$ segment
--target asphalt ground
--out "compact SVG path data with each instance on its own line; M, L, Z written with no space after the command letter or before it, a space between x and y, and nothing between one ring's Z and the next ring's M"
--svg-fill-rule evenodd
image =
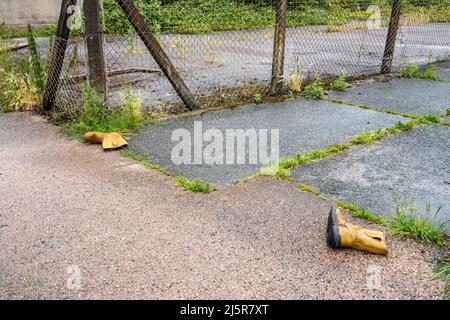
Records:
M104 153L98 145L86 145L67 140L60 129L33 115L15 113L0 115L0 219L0 299L142 299L228 299L443 299L443 282L433 280L433 260L443 252L435 247L422 245L411 240L388 237L389 255L384 257L351 250L334 250L327 247L325 242L326 220L331 203L297 188L295 184L267 177L236 185L208 195L183 191L173 178L147 168L114 152ZM350 222L378 230L383 228L345 215Z

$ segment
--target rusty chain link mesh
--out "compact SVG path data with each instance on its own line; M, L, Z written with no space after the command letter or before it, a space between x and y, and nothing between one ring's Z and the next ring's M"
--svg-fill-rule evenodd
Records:
M277 0L133 0L148 30L139 36L134 30L116 0L102 0L104 23L104 49L107 73L107 101L109 106L120 106L127 91L130 86L152 112L176 112L184 110L184 106L169 80L176 81L176 74L164 72L140 38L150 35L154 36L187 87L202 108L238 104L255 100L257 95L265 95L270 88L274 50ZM332 79L344 72L351 77L367 76L380 73L383 58L390 60L385 48L393 47L392 71L396 71L405 64L413 62L423 65L431 61L450 59L450 5L448 0L287 0L284 71L283 79L285 92L301 91L299 85L319 75L324 79ZM58 82L57 108L66 112L74 111L81 100L83 81L89 78L89 72L84 27L73 30L67 43L67 50L63 63L63 70ZM25 10L29 1L17 0L13 2L0 0L0 13L6 12L12 8L3 8L7 4L14 3L14 10ZM388 27L396 10L400 10L398 30L395 37L388 37ZM45 58L51 47L47 43L56 43L48 38L38 40ZM2 32L2 37L15 38L14 32ZM127 16L135 16L136 12L131 10ZM21 24L33 23L31 18ZM393 7L393 2L402 4ZM21 40L7 40L11 43ZM153 53L159 49L153 46ZM8 22L9 17L1 18Z

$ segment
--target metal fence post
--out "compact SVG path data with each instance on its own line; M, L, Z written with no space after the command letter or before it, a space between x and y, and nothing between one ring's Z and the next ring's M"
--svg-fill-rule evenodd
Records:
M143 17L134 4L133 0L117 0L117 1L131 24L165 75L168 79L179 96L183 101L189 110L194 110L198 108L198 103L169 58L155 37L146 24Z
M53 43L46 85L44 92L43 105L43 110L47 112L51 110L54 106L56 94L58 90L60 76L61 74L65 55L67 47L67 43L70 33L70 29L68 25L69 18L76 13L68 9L76 5L76 0L63 0L62 2L59 20L55 37Z
M402 3L402 0L393 0L392 6L392 10L387 37L386 43L381 69L381 73L384 74L390 73L392 69L392 65L394 56L395 47L400 20Z
M90 86L98 93L105 97L107 89L107 82L106 63L104 51L104 37L102 25L100 0L92 0L88 1L84 1L83 9L85 17L86 31L85 33L88 58L88 77Z
M278 0L276 8L276 21L274 39L273 59L272 64L272 73L271 84L269 92L271 96L278 94L283 84L285 52L286 30L287 0Z

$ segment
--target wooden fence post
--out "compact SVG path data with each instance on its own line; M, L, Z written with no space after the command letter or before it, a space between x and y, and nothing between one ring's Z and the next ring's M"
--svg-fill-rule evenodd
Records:
M276 8L276 21L274 39L273 57L272 66L272 74L270 90L269 91L269 95L273 96L279 93L282 87L284 78L285 51L286 31L287 0L278 0Z
M107 78L106 63L104 49L104 37L102 25L100 0L84 0L83 10L85 16L86 30L85 34L88 58L88 77L90 86L99 94L104 97L106 96L107 86Z
M53 109L55 101L56 94L58 90L60 76L62 71L63 64L67 47L67 43L70 33L70 29L68 25L70 17L74 15L75 11L68 10L76 5L76 0L63 0L62 3L57 29L53 43L46 85L44 92L43 105L43 110L47 112Z
M392 6L392 10L386 42L381 69L381 74L386 74L391 72L397 36L400 21L402 2L402 0L393 0Z
M161 69L170 82L177 93L189 110L194 110L198 108L198 103L169 58L155 37L146 24L142 16L134 4L132 0L117 0L118 3L135 30Z

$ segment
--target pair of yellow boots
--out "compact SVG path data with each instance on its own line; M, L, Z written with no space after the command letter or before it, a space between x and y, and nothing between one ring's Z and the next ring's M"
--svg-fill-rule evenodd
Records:
M378 254L385 255L388 253L388 249L385 240L384 232L369 230L362 227L350 224L345 221L339 208L333 207L329 213L327 229L327 244L333 248L351 248Z

